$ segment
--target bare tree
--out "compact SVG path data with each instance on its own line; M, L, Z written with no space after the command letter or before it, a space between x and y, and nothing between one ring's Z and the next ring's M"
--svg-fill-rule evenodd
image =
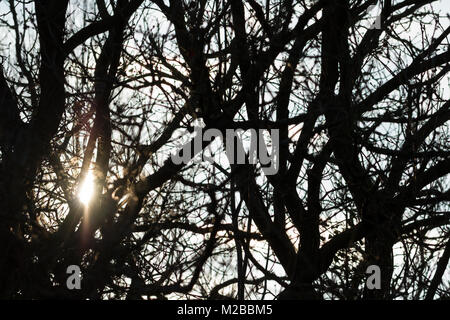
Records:
M448 298L449 223L450 119L449 84L449 19L434 0L380 0L381 12L370 10L377 0L211 1L162 0L70 1L64 0L16 1L0 2L1 57L0 92L0 298L101 298L302 299L419 299ZM200 124L204 130L215 129L225 137L227 129L279 130L279 141L272 141L271 150L279 152L276 174L264 174L262 163L251 163L245 133L242 137L246 163L227 163L225 146L217 139L204 141L188 163L176 163L171 156L183 142L195 146L194 130ZM82 271L81 290L71 290L65 285L69 265L79 265ZM367 267L373 265L381 269L381 288L372 290L366 286ZM216 158L216 162L201 161L200 155ZM265 135L258 142L271 143Z

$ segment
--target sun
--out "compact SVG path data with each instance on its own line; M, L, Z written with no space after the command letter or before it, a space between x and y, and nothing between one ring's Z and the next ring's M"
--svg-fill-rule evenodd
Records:
M91 199L94 192L94 179L93 175L91 171L89 171L79 189L78 195L79 201L85 205L88 205Z

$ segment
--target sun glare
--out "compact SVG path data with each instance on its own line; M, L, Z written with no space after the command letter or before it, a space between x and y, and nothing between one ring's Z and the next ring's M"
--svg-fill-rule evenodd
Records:
M90 201L94 191L94 182L93 175L91 171L89 171L86 176L79 190L78 195L79 200L85 205L88 205Z

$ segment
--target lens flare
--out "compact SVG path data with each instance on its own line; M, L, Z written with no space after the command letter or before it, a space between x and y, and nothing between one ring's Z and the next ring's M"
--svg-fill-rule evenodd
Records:
M78 197L80 201L81 202L85 205L88 205L91 199L94 192L94 179L93 175L91 171L89 171L80 187L78 194Z

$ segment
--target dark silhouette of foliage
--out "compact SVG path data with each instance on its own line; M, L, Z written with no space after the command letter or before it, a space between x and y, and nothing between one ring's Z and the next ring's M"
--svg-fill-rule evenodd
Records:
M75 1L61 0L11 1L0 1L0 297L9 299L52 298L83 299L226 299L446 299L450 294L447 266L450 256L449 174L450 170L449 18L433 0L382 0L380 13L368 9L378 1L366 0L231 0L155 0ZM169 156L190 134L198 122L208 129L279 129L279 171L273 175L263 175L260 165L197 161L176 165ZM80 291L66 288L67 266L79 265L83 274ZM367 266L378 265L381 271L381 289L370 290L365 286ZM90 174L93 178L90 203L83 203L77 195ZM225 151L216 141L203 143L203 149L219 157ZM375 13L380 15L380 29L372 26Z

